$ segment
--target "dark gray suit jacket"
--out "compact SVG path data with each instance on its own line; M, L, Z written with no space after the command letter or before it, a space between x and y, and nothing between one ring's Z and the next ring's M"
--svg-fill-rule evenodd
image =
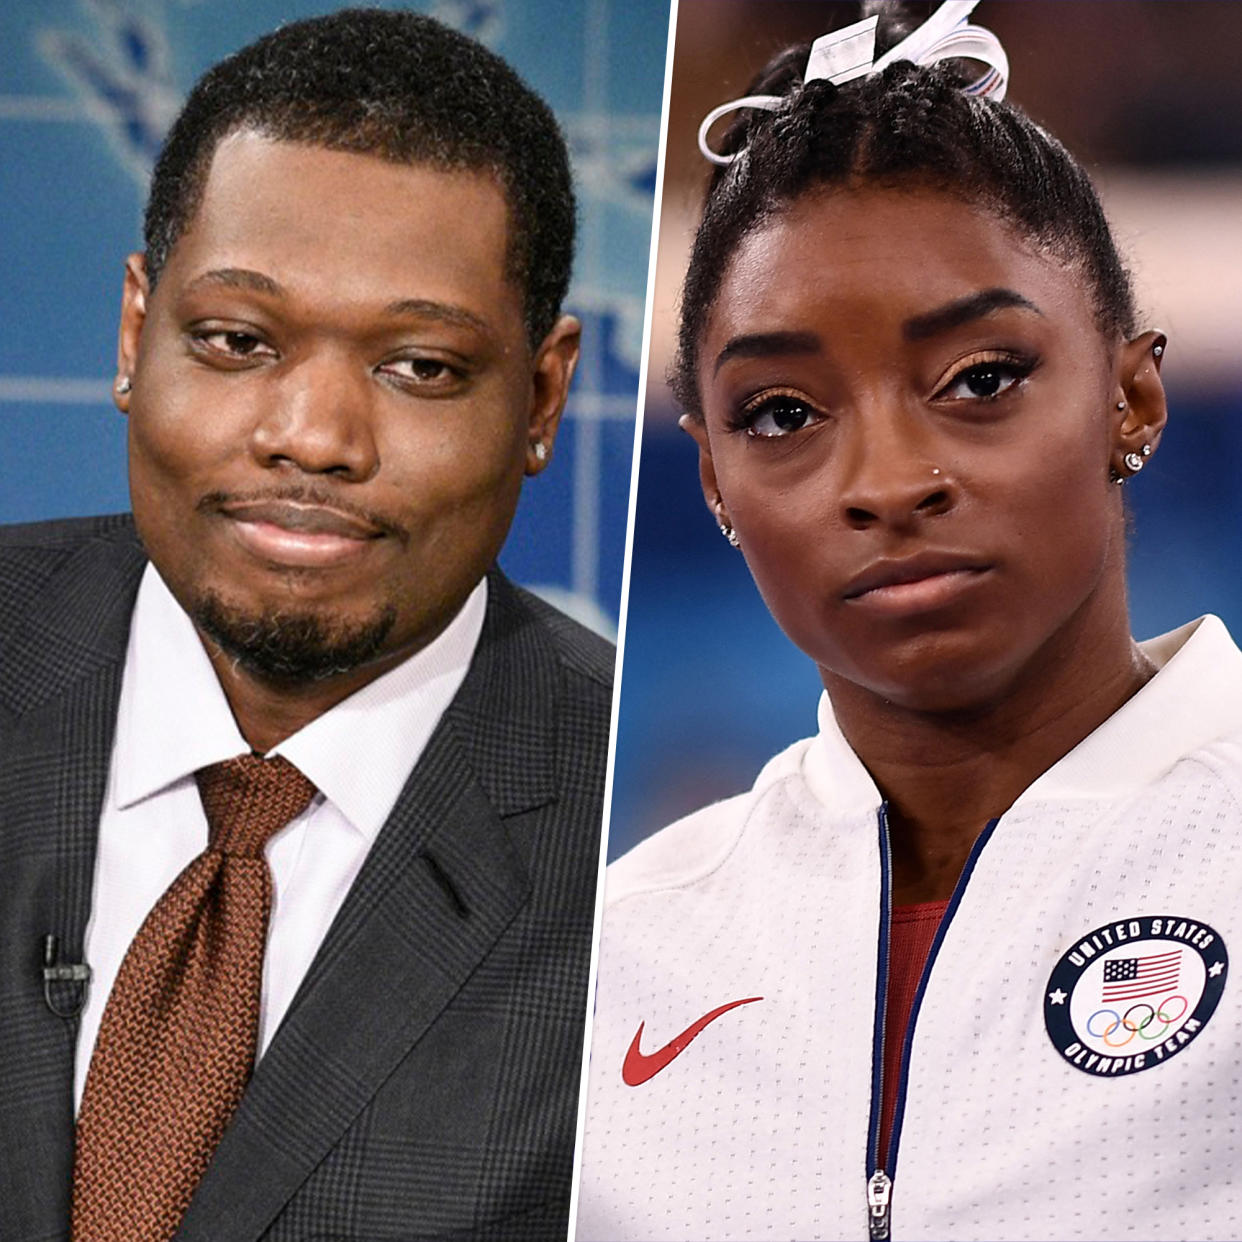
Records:
M184 1242L565 1238L609 719L613 648L494 573L483 634L468 675L414 770L245 1095L176 1236ZM107 778L128 629L144 557L127 517L13 527L0 532L0 1242L67 1239L73 1140L72 1078L76 1023L49 1012L41 976L43 937L58 935L64 961L80 961L90 905L97 826ZM53 984L54 1001L68 1007L78 984Z

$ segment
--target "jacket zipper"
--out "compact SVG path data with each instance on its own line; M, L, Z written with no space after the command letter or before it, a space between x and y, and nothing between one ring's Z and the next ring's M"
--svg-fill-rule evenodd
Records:
M929 977L946 934L980 854L1000 820L990 820L973 845L930 948L914 998L903 1039L892 1128L887 1152L879 1152L884 1080L883 1070L892 914L891 879L891 845L887 802L879 810L879 840L881 871L881 920L879 932L875 1015L873 1029L873 1058L871 1109L868 1132L866 1200L868 1215L868 1236L871 1242L891 1242L891 1201L905 1106L913 1035Z

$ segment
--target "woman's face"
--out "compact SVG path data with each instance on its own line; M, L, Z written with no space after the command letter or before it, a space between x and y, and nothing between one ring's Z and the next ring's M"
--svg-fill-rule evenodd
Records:
M1110 627L1124 626L1124 520L1109 468L1153 433L1142 425L1147 388L1134 394L1125 368L1143 366L1138 342L1117 346L1101 337L1083 275L1027 243L996 218L947 195L925 190L862 189L808 194L741 243L725 276L702 339L698 372L704 423L689 426L701 446L705 496L734 527L754 578L776 620L832 681L834 675L917 711L971 708L999 698L1044 659L1085 652Z

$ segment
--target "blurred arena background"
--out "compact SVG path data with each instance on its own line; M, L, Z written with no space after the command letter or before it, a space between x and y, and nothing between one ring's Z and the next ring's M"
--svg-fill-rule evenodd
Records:
M125 424L110 403L123 258L141 245L141 216L149 171L163 135L190 85L209 65L282 22L344 7L318 0L3 0L0 20L0 357L0 522L126 510ZM668 0L418 0L400 6L432 14L474 36L508 59L557 112L571 147L580 205L579 253L568 308L583 319L584 352L552 468L528 485L502 562L509 573L605 632L615 633L620 593L668 20Z
M1135 633L1148 638L1212 610L1242 636L1242 493L1236 480L1242 464L1242 76L1237 71L1237 48L1242 45L1242 4L1211 0L1121 0L1106 4L1043 0L1038 3L982 3L971 19L999 34L1011 60L1010 97L1060 137L1092 171L1133 272L1146 325L1163 327L1171 337L1164 370L1172 416L1158 456L1126 492L1133 514L1131 586ZM650 367L641 460L609 853L614 858L643 836L693 808L748 788L762 763L790 741L813 732L820 685L815 670L769 620L739 555L727 546L701 501L693 443L676 429L676 412L662 380L670 359L676 297L709 168L694 144L698 124L714 105L740 96L753 74L780 48L856 19L858 7L802 0L679 0Z

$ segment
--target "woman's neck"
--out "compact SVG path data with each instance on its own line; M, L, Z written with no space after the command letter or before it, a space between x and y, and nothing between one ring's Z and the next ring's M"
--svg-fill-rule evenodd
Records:
M988 821L1003 814L1027 787L1108 718L1149 680L1156 670L1126 633L1081 648L1069 661L1054 654L1031 664L1004 695L965 711L925 712L903 707L824 670L823 676L842 732L869 771L888 804L893 866L893 900L898 905L949 898L974 842Z

